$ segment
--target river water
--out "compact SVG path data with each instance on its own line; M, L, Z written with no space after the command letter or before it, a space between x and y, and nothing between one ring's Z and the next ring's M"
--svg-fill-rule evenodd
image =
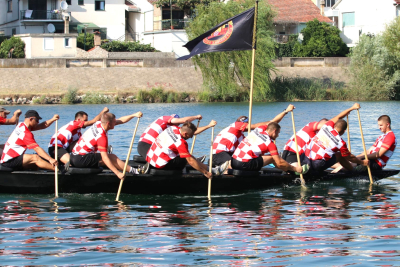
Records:
M185 265L322 266L400 266L400 232L399 227L400 179L396 176L380 181L370 187L368 182L339 181L313 184L305 191L298 186L274 188L221 195L213 195L211 208L206 198L206 187L203 194L189 195L121 195L121 203L114 202L115 194L62 194L58 199L52 199L53 195L0 195L0 253L1 265L108 265L131 265L142 266ZM215 135L239 116L248 114L248 106L244 103L201 103L197 104L141 104L107 105L117 117L141 110L145 115L140 122L136 141L147 125L160 116L176 113L182 116L203 114L201 125L213 119L217 120ZM394 133L398 131L397 113L400 108L400 102L362 102L360 111L367 149L380 133L375 120L379 115L386 114L392 117ZM299 129L309 122L318 120L323 117L332 118L342 110L351 107L352 102L295 102L295 128ZM24 113L29 108L35 108L43 118L47 119L56 113L60 115L60 127L73 119L75 112L85 110L91 118L101 111L102 105L44 106L20 106ZM109 141L119 158L125 158L136 121L134 120L109 132ZM256 103L253 108L253 123L268 120L287 107L288 103ZM363 151L356 112L350 114L351 149L357 154ZM197 136L194 155L198 156L209 153L211 130ZM281 122L282 130L276 144L280 152L292 132L291 118L289 113ZM36 141L46 150L54 127L35 133ZM0 131L0 143L4 143L12 130L13 126L1 126ZM397 150L386 168L399 168L400 154ZM16 107L9 107L13 112Z

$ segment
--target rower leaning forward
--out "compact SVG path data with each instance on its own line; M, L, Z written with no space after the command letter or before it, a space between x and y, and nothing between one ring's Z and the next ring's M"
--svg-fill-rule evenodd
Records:
M9 119L7 119L7 115L10 114L10 111L1 106L0 107L0 125L14 125L18 123L20 115L22 114L22 111L20 110L19 109L14 112L13 116ZM4 148L4 144L0 144L0 156L2 152L2 151Z

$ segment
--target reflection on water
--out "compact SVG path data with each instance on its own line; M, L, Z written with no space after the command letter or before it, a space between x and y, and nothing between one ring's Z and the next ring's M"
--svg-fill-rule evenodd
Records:
M142 264L147 266L166 265L211 265L298 266L304 265L317 266L400 266L399 195L400 185L396 176L372 186L365 182L339 181L313 184L305 191L298 186L272 188L262 191L254 191L223 195L213 195L211 204L205 195L121 195L121 202L114 202L115 194L62 194L60 198L54 199L49 195L0 195L0 252L2 265L99 265ZM145 114L155 114L144 117L141 132L157 115L177 113L181 115L204 114L204 121L224 115L230 121L247 111L247 106L240 104L190 104L186 105L123 105L110 107L119 117L130 111L142 110ZM393 118L399 103L363 103L363 126L367 144L371 144L378 134L374 121L378 114L389 113ZM319 108L324 117L333 117L341 109L352 103L298 103L295 115L298 127L318 118L315 110ZM125 156L130 140L130 135L135 125L134 121L110 132L110 141L119 156ZM256 121L268 119L281 111L288 104L284 103L258 104L254 109ZM79 109L86 110L92 116L100 110L100 106L67 106L45 107L39 106L39 113L48 115L65 109L71 115ZM360 152L361 144L358 133L356 116L349 118L353 150ZM277 144L280 150L291 133L290 118L284 118L282 132ZM195 152L208 154L209 132L197 138ZM35 135L40 145L44 148L51 131ZM398 167L399 156L396 152L388 167ZM1 136L7 134L8 127L0 127ZM221 122L217 132L229 123ZM67 117L61 124L69 121Z

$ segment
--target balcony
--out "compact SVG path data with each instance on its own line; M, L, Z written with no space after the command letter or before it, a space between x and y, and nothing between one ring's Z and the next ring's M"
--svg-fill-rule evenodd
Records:
M21 10L20 15L20 20L27 21L63 21L63 14L66 15L66 13L70 16L70 12L61 12L62 11L56 10Z
M162 20L154 21L154 31L164 30L168 30L171 29L171 19L164 19L166 20ZM172 29L184 29L189 21L189 19L172 19Z

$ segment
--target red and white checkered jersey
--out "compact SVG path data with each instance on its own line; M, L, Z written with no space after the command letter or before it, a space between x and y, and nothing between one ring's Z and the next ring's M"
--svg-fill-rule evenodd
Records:
M5 124L7 119L2 117L0 117L0 125Z
M24 154L27 149L33 149L40 146L36 142L33 135L24 122L20 122L16 127L10 136L5 145L2 156L0 162L1 163L7 162L12 159Z
M248 124L249 123L240 122L236 122L231 124L220 132L215 139L213 143L213 154L218 154L218 153L226 151L226 152L233 153L237 147L244 138L244 136L243 131L247 128Z
M81 132L81 128L83 127L85 122L83 121L79 121L75 120L70 122L66 125L60 128L57 133L58 143L58 147L64 147L62 148L66 149L69 147L71 143L76 141L82 136ZM54 134L51 139L49 144L48 147L54 147L55 145L55 134Z
M318 127L318 122L310 122L304 127L299 131L296 134L297 138L297 142L299 155L303 154L305 152L306 146L310 141L318 132L317 125ZM292 136L287 142L284 147L284 150L290 151L296 153L296 145L294 135L292 135Z
M391 130L389 133L383 134L377 138L374 144L372 149L370 150L370 154L374 153L379 151L381 147L387 149L386 153L384 154L379 158L375 160L382 168L385 167L389 159L393 154L397 144L396 138L393 132Z
M323 160L327 161L332 158L333 154L340 151L341 155L344 157L348 156L351 154L348 149L346 144L343 140L339 134L334 128L334 121L328 121L321 129L311 140L306 149L305 154L309 159L314 160L319 160L323 159Z
M86 155L90 153L96 153L97 151L102 152L107 152L108 142L108 138L107 133L102 126L101 121L98 121L90 127L80 138L74 147L72 151L73 155Z
M162 116L149 125L149 126L140 137L139 142L144 142L152 145L155 140L168 126L172 125L171 122L175 115L170 115L172 116Z
M273 156L278 154L277 147L270 138L266 130L269 125L265 125L256 128L239 144L238 148L234 151L233 158L239 161L243 162L247 162L253 159L263 155L269 152Z
M192 157L191 156L188 150L188 145L181 135L180 131L180 127L174 126L170 126L160 134L152 145L147 154L146 161L150 163L154 167L158 168L162 168L171 160L178 156L182 158Z

